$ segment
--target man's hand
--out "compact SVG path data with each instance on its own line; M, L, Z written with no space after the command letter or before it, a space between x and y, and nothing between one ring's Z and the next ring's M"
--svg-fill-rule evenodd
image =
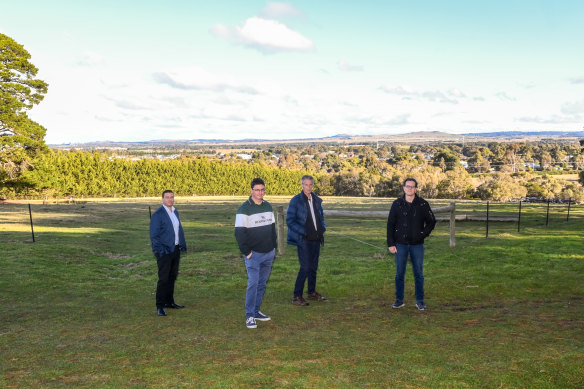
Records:
M389 246L388 249L390 253L395 254L397 253L397 249L396 246Z

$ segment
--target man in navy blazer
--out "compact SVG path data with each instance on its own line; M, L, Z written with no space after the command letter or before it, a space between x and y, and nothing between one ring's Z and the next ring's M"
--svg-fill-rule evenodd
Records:
M181 251L187 250L183 227L180 221L178 212L174 207L174 193L170 190L165 190L162 195L163 205L153 213L150 222L150 236L153 252L157 260L158 270L158 280L156 294L157 315L162 316L167 316L166 312L164 308L184 308L184 305L179 304L174 301L174 288L176 279L178 275Z

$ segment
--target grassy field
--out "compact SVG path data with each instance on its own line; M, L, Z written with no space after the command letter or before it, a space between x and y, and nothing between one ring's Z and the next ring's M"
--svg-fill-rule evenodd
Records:
M158 198L122 202L32 205L36 243L32 243L27 205L0 204L0 300L3 314L0 324L0 388L76 387L190 388L194 387L339 388L370 387L420 388L584 388L584 206L573 206L568 222L566 206L552 205L547 228L545 205L524 204L521 232L513 222L491 223L488 240L483 222L457 222L457 247L448 248L448 223L442 221L427 241L425 263L427 312L419 312L414 306L413 278L409 265L406 281L406 308L392 310L395 266L385 247L385 220L341 218L326 219L329 230L321 254L318 290L330 299L330 303L312 303L308 308L290 305L298 265L295 249L289 245L275 263L261 310L273 317L271 322L259 322L257 330L246 329L243 307L247 275L233 235L234 214L243 197L177 198L190 252L183 256L175 296L187 309L169 311L167 318L155 315L156 266L148 238L149 206L154 210L161 204ZM325 198L324 209L387 210L392 199ZM461 202L456 205L460 212L482 214L485 203ZM495 204L490 211L502 215L516 215L518 204ZM290 197L265 197L275 205L285 205ZM435 208L449 202L429 201Z

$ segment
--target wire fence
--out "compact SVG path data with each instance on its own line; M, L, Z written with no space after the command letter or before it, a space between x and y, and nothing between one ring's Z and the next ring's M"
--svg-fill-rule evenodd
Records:
M580 204L575 204L570 201L562 203L556 203L551 201L541 202L518 202L462 201L455 201L455 210L456 223L465 223L460 228L482 235L486 238L495 234L528 232L532 233L561 226L563 229L578 220L584 218L584 206ZM67 224L74 223L76 228L84 226L79 221L66 215L68 207L84 207L84 205L72 204L0 204L0 242L35 242L38 233L35 229L37 222L41 224L55 208L59 207L56 224L60 227L66 228ZM365 214L375 213L379 219L387 218L391 202L387 198L377 202L372 201L350 207L351 210L361 211ZM133 204L134 211L143 213L145 220L150 217L153 211L153 206L143 203ZM453 202L449 200L428 200L433 208L447 207ZM284 218L280 215L278 235L282 238L280 247L285 247ZM193 213L198 205L192 204L181 204L181 212L193 207ZM449 220L450 216L446 213L436 215L439 220ZM93 206L106 207L109 204L99 204ZM56 217L50 217L54 224ZM360 218L352 214L351 218Z

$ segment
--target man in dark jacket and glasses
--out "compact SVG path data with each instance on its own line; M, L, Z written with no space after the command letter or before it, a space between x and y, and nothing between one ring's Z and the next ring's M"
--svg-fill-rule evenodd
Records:
M424 239L429 236L436 223L434 215L427 201L417 195L417 181L413 178L406 178L403 184L404 194L393 202L387 221L387 244L390 253L395 254L396 264L395 289L396 299L392 306L394 308L400 308L404 306L404 283L408 254L411 259L415 282L416 307L420 310L425 310L424 297L424 281L423 270L424 248Z

